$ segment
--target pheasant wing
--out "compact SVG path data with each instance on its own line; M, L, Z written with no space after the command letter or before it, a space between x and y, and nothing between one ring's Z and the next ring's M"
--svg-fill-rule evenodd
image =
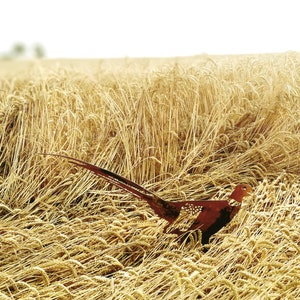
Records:
M240 208L240 206L231 206L227 200L217 200L215 201L211 200L203 201L191 201L173 202L169 202L170 206L176 207L176 209L180 209L187 215L192 216L193 221L190 226L184 231L176 229L170 232L182 234L188 231L199 229L202 231L202 244L208 243L209 237L218 231L230 221Z

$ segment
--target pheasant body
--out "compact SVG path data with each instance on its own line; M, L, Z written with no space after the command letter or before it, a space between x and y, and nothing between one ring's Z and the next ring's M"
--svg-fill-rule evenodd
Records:
M247 184L238 184L227 200L210 200L188 201L166 201L132 181L110 171L96 166L78 159L58 154L42 154L66 158L71 163L89 170L110 183L125 190L136 197L146 201L153 210L160 218L165 219L168 223L164 229L164 232L173 233L180 236L192 230L200 229L202 233L202 245L207 244L211 235L212 235L218 231L229 222L237 214L240 209L243 197L247 196L253 189ZM186 212L189 215L195 216L194 220L187 230L183 231L179 228L168 230L177 219L182 211Z

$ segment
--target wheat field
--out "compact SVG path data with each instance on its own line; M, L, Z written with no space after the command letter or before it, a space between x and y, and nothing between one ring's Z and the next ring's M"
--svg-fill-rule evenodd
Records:
M91 60L0 61L0 299L253 299L300 299L300 53L289 52L278 54L231 56L214 56L202 55L188 58ZM89 172L71 165L62 158L38 155L45 152L65 154L106 168L136 182L166 200L224 198L241 182L250 184L255 192L244 200L242 209L228 225L211 237L208 251L204 254L196 231L186 243L179 242L175 235L162 233L166 222L159 219L145 203L106 183Z

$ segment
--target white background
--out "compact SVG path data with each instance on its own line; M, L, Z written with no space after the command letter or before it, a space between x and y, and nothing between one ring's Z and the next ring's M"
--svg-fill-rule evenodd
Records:
M1 31L0 46L0 54L7 53L16 42L22 42L29 48L36 43L40 43L46 51L46 56L50 58L67 58L134 57L177 56L195 55L204 53L213 54L233 54L300 51L300 1L295 0L155 0L7 0L0 3L0 27Z

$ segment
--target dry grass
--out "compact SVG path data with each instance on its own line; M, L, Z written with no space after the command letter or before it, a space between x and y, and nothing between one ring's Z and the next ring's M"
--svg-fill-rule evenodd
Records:
M300 55L296 53L274 55L223 57L200 56L188 59L166 60L131 60L64 62L0 62L0 68L0 217L0 299L244 299L300 299L300 121ZM243 208L231 223L212 238L209 251L204 254L196 238L188 244L179 244L172 235L163 234L164 221L159 220L147 205L106 184L86 171L75 168L62 159L35 155L42 152L62 153L100 165L142 184L166 199L200 199L214 196L223 198L238 182L247 182L254 187L254 194L245 201Z

